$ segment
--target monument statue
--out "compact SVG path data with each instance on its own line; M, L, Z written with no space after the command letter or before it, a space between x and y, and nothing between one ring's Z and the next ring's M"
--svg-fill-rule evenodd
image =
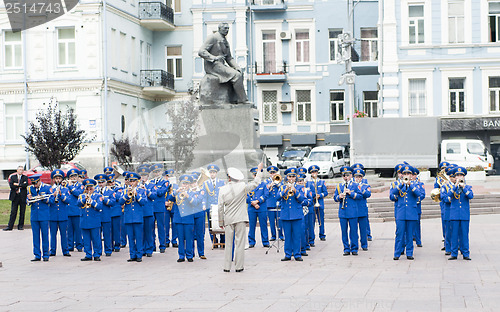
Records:
M229 43L226 39L229 29L229 24L224 22L219 24L217 32L208 36L198 52L199 56L204 59L204 66L206 74L200 83L200 100L202 104L227 104L231 103L244 104L251 104L248 100L244 89L243 80L243 72L231 55Z

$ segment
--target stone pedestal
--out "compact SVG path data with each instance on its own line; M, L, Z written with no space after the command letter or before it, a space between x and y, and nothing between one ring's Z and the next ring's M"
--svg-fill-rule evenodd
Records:
M236 103L236 95L233 88L232 84L228 82L226 83L219 83L219 79L214 75L206 74L200 82L200 102L206 105L220 104L229 103Z
M257 165L262 159L262 151L260 147L258 127L258 111L250 105L238 104L225 104L209 109L202 109L200 113L199 124L200 135L194 152L195 156L192 168L205 167L211 163L217 164L221 169L221 178L225 173L225 168L230 167L236 167L246 174L250 168Z

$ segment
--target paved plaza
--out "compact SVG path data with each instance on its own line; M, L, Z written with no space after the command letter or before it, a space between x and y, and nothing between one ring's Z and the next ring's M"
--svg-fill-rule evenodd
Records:
M48 262L32 263L31 230L0 232L0 259L3 263L0 273L0 311L55 311L60 310L83 311L176 311L361 311L462 311L497 311L500 303L500 215L471 216L471 261L448 261L441 250L441 225L438 219L423 219L423 248L416 248L414 262L403 257L398 261L392 260L393 255L395 223L372 223L374 239L369 246L369 251L360 251L359 256L342 256L339 223L327 223L327 240L317 242L303 262L280 262L284 252L273 249L267 254L261 245L246 251L245 272L222 272L223 249L206 250L207 261L196 258L193 263L177 263L177 250L170 247L165 254L155 253L152 258L144 258L143 263L126 263L129 257L127 248L109 257L103 257L101 262L80 262L83 253L74 252L71 258L61 256L60 252Z

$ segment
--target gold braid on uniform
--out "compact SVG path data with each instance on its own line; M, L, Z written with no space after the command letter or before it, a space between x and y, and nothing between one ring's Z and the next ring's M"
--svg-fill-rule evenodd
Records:
M208 195L212 197L215 196L215 188L214 186L214 190L212 193L209 189L208 184L207 182L205 185L205 187L207 191Z

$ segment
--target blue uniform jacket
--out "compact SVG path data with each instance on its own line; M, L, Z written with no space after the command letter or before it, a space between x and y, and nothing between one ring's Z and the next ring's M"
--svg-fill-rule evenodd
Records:
M204 192L203 201L202 205L208 210L211 209L211 205L217 205L218 203L218 196L220 187L224 186L225 182L221 180L216 178L215 181L215 187L214 189L213 183L211 179L204 182L202 188Z
M399 181L395 187L391 189L390 194L390 200L396 201L395 212L395 220L418 220L417 202L422 195L422 191L417 183L413 182L412 181L410 185L406 185Z
M284 183L280 182L276 184L269 190L269 187L268 189L268 196L266 200L266 207L272 209L276 208L279 204L277 204L280 200L279 194L279 190L280 188L283 184ZM268 185L274 181L270 178L269 178L265 180L266 187L270 186Z
M417 202L417 213L420 214L422 213L421 204L421 203L425 198L426 194L425 189L423 182L417 181L419 182L416 182L421 191L421 194Z
M302 206L304 206L308 207L308 214L314 214L314 206L315 202L312 196L312 192L309 188L305 187L301 189L302 190L304 198L303 203L302 201Z
M190 197L182 199L178 196L180 192L177 190L166 199L175 203L172 210L174 212L173 221L174 223L183 224L194 224L194 207L199 204L200 204L201 198L195 196L193 191L189 191L187 192Z
M450 185L449 183L445 183L441 188L440 192L440 196L442 207L443 220L445 221L449 221L450 219L450 205L451 205L448 193L450 189Z
M44 200L40 200L35 202L31 204L31 212L30 221L50 221L50 211L49 206L54 200L53 196L51 196ZM51 194L51 189L49 185L42 183L38 190L31 184L28 189L28 194L31 194L33 197L39 195Z
M111 213L110 211L111 217L118 217L123 215L122 206L119 202L119 200L121 197L123 193L123 188L116 186L115 187L111 189L113 191L115 199L115 202L111 201L112 205L111 206Z
M205 218L205 210L202 208L206 208L203 205L205 194L204 190L202 189L198 189L198 188L192 190L192 194L195 198L193 206L193 211L195 215L194 217L197 218Z
M306 183L306 187L308 187L312 192L313 200L316 201L315 196L316 198L316 194L320 194L320 198L318 200L321 209L324 209L324 200L328 195L328 191L324 181L319 179L315 179L317 180L311 180Z
M68 221L68 210L69 208L67 203L69 202L69 192L67 188L61 186L61 194L56 197L52 195L54 198L53 202L49 205L50 215L50 221ZM55 192L57 187L52 185L51 189L51 193Z
M339 183L335 189L334 200L339 203L339 207L338 216L340 218L358 218L358 206L356 201L363 196L356 192L357 184L349 181L346 186L345 182L343 183ZM344 191L346 187L352 192L348 196L347 194L343 200L340 196Z
M265 183L266 182L261 182L255 189L248 193L247 198L248 208L248 212L267 212L267 210L266 201L269 196L269 191ZM255 208L252 204L251 206L251 201L258 200L259 208L260 209L255 209Z
M162 178L158 179L154 179L149 183L155 186L156 186L156 197L154 198L153 207L153 211L156 213L161 212L165 212L165 202L166 196L165 196L170 186L170 182Z
M68 216L80 216L81 214L81 210L77 204L79 196L83 193L84 189L83 185L81 183L77 182L73 185L72 186L69 182L67 186L69 192L68 205Z
M369 184L361 183L357 184L356 191L360 197L356 196L356 201L358 208L358 217L367 217L368 215L367 198L371 197L371 189Z
M112 208L117 202L117 200L115 196L115 192L110 188L109 187L105 187L102 191L98 188L98 193L99 193L103 196L102 199L102 205L101 222L111 222L111 213Z
M280 218L285 221L303 219L304 215L303 214L302 202L306 199L304 196L303 186L295 184L296 192L294 196L288 196L288 192L285 193L286 185L281 185L279 192L279 196L281 200L280 206L281 206Z
M447 196L445 200L450 202L450 209L449 220L470 220L470 206L469 201L474 197L471 185L465 185L463 189L456 186L450 187Z
M80 227L83 229L87 229L98 228L101 226L101 222L102 200L102 196L95 192L90 195L92 200L90 206L85 208L88 194L83 194L79 196L78 201L78 205L82 211L80 221Z
M126 224L139 223L143 223L143 207L147 201L144 189L137 188L137 196L130 198L126 189L122 193L121 197L119 199L119 204L124 206L124 223Z
M156 186L152 183L147 182L149 183L143 184L139 183L138 188L143 189L145 196L147 200L144 205L143 208L143 217L150 217L154 215L154 202L157 197L156 192Z

